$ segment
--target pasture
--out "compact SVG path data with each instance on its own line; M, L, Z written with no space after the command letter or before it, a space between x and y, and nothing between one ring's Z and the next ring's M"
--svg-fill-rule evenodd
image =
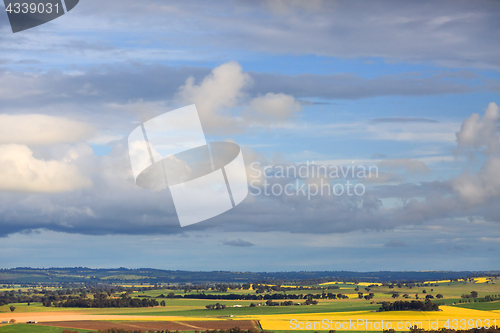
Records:
M159 327L164 323L179 323L171 327L184 332L192 331L207 327L208 323L210 328L225 328L238 323L257 322L263 330L282 332L293 330L292 319L305 324L328 320L331 324L340 323L337 332L348 331L372 331L370 326L364 326L360 329L342 329L342 324L350 321L382 321L393 324L419 321L423 323L438 320L440 329L449 320L471 319L483 323L496 321L500 325L500 301L480 302L484 296L500 296L500 286L498 279L489 280L482 278L475 281L434 281L407 286L373 284L365 282L356 284L335 282L318 285L312 285L306 290L268 291L257 295L277 294L284 296L272 302L281 302L286 300L287 295L302 295L300 299L292 299L293 302L303 304L308 294L319 294L318 305L265 306L266 300L240 300L173 298L166 297L170 293L181 296L202 293L196 289L191 291L164 289L149 290L130 293L130 297L139 298L155 299L159 302L165 301L165 306L150 307L94 308L81 308L47 307L38 302L28 305L24 303L16 303L0 306L0 320L16 319L18 323L0 326L0 333L35 332L62 333L62 327L78 328L80 332L87 332L91 329L112 325L123 327L133 327L137 322L148 323L145 327ZM397 300L425 300L426 295L433 295L431 301L441 303L441 311L399 311L377 312L381 302L393 302ZM221 296L230 294L245 295L256 295L256 290L232 289L225 292L208 290L202 291L207 295ZM208 310L205 305L216 303L224 304L227 308L218 310ZM325 299L327 293L349 295L344 299ZM462 295L470 295L472 291L477 292L477 298L462 298ZM32 325L22 324L28 320L38 320L40 324ZM358 298L358 292L366 296L372 294L372 299ZM122 292L116 292L109 297L118 298L122 296ZM328 331L311 325L313 331ZM321 289L332 286L339 289ZM11 311L9 306L15 306L15 311ZM443 296L440 300L436 298L438 294ZM297 332L301 331L301 327L297 327ZM90 292L87 297L94 297ZM373 331L383 331L376 328Z

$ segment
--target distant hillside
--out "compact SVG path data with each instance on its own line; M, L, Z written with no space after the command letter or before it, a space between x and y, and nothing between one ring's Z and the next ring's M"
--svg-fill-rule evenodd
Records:
M295 281L308 282L312 284L330 280L383 282L398 281L414 281L451 279L487 275L497 275L499 271L478 272L470 271L453 272L449 271L401 272L352 272L348 271L284 272L243 272L221 271L204 272L164 270L144 268L138 269L128 269L124 268L114 269L96 269L77 267L75 268L51 268L47 269L29 268L0 269L0 284L27 283L143 283L151 284L160 283L202 283L213 282L236 283L268 281Z

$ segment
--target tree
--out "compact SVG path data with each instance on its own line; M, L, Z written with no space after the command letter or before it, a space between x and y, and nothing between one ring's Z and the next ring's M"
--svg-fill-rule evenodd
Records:
M17 307L11 306L9 307L11 312L14 312L16 308Z
M470 294L472 298L477 298L478 296L478 292L476 291L472 291L471 294Z
M164 300L163 299L160 303L160 306L166 306L166 304Z
M167 297L172 299L173 297L174 299L175 294L172 292L170 292Z
M437 293L436 298L441 299L443 298L443 295L442 294L438 294Z

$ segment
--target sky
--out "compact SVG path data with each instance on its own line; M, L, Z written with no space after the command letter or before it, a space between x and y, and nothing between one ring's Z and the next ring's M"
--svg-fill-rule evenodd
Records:
M370 271L401 270L499 270L500 231L500 43L500 1L367 1L303 0L131 1L82 0L71 12L45 24L13 35L4 7L0 7L0 267L148 267L164 269L253 271L336 270ZM180 226L170 189L152 190L137 187L132 172L127 137L138 125L159 115L190 104L195 104L208 141L235 142L241 147L246 168L250 193L242 203L221 215L187 227ZM336 189L336 193L318 190L324 185Z

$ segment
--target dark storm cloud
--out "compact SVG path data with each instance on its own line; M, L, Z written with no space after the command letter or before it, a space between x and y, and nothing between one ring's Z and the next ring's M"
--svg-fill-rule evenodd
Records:
M3 236L17 232L41 229L70 233L76 233L92 235L115 234L168 234L194 231L213 230L254 232L267 231L280 231L315 234L342 233L358 230L388 230L397 226L423 222L429 219L444 216L451 211L441 211L443 205L434 200L439 207L430 207L411 202L401 208L390 209L384 208L380 200L369 193L362 197L315 196L309 200L303 196L290 196L268 197L263 195L256 197L249 196L245 201L227 213L195 225L184 228L180 227L169 191L151 191L138 188L133 181L125 145L120 142L109 156L83 156L78 162L79 167L85 167L92 180L93 187L68 193L48 194L32 193L28 194L7 192L0 193L0 229ZM231 246L243 245L243 242L222 243Z
M94 185L88 189L59 194L15 193L5 192L0 194L0 236L16 233L42 229L68 233L94 235L114 234L137 235L166 234L180 234L188 232L270 232L274 231L294 233L317 234L346 233L359 230L383 231L405 226L420 225L441 219L450 220L467 216L483 216L489 212L498 214L497 204L493 199L468 211L463 210L447 182L391 185L368 188L364 196L358 197L319 195L308 198L302 195L282 196L250 196L238 206L224 214L185 228L180 227L169 191L151 191L138 188L132 178L124 144L119 144L109 156L90 156L78 162L80 166L86 166ZM245 241L223 240L222 245L233 246L248 246ZM395 205L383 205L382 198L388 198L400 202Z

